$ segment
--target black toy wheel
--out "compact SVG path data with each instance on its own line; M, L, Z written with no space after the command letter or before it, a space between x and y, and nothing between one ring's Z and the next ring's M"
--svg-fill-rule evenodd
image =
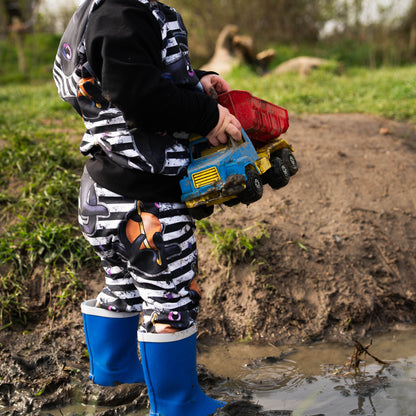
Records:
M225 201L224 204L225 205L229 207L235 206L236 205L240 203L240 202L239 198L232 198L232 199Z
M290 173L287 167L279 157L274 157L271 162L272 162L272 167L264 173L263 177L266 182L274 189L279 189L287 185L290 179Z
M214 209L214 205L208 206L205 205L201 205L196 207L190 208L188 208L189 214L196 220L200 220L209 216L213 213Z
M262 180L259 174L255 171L251 169L247 169L246 174L247 178L246 187L239 195L239 200L243 203L248 205L262 198L263 192L263 185Z
M291 176L295 175L298 171L298 167L296 159L291 150L287 148L282 148L284 149L279 150L277 154L286 166L288 169Z

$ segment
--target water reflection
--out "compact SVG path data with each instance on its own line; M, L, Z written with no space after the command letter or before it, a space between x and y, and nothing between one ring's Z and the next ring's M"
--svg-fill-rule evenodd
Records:
M231 391L236 385L252 393L252 401L263 406L265 410L291 410L293 416L322 415L330 416L345 415L368 415L411 416L416 415L416 330L412 326L409 330L383 334L373 338L373 344L369 350L380 359L388 362L388 366L382 366L369 357L361 366L362 374L337 374L342 366L351 356L354 347L337 344L323 344L297 347L295 351L287 351L270 346L261 347L241 344L221 346L200 355L200 361L207 365L210 370L216 374L232 378ZM217 360L221 362L221 366L217 366Z

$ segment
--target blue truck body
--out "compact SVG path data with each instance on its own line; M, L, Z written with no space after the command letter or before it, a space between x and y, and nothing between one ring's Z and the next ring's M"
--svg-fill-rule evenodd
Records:
M191 139L189 147L191 158L191 162L187 170L187 175L182 178L180 182L182 193L182 199L190 209L224 203L229 206L241 202L247 204L251 203L261 198L264 184L268 183L275 189L287 184L291 173L278 155L285 149L290 153L291 160L295 161L292 154L293 149L284 139L278 138L272 140L257 150L243 129L241 142L230 139L227 145L212 147L206 137L198 137Z
M228 145L218 146L213 148L209 146L209 143L206 137L200 137L191 141L190 145L191 163L188 167L187 175L179 182L182 190L182 201L188 202L191 207L209 203L231 197L244 190L246 180L247 180L246 172L247 168L258 171L255 161L259 158L257 153L247 134L243 130L243 138L241 142L237 142L231 139Z

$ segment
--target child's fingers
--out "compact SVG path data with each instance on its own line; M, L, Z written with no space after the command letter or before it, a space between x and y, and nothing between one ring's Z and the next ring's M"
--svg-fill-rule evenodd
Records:
M208 139L210 144L214 147L220 145L220 143L217 139L216 137L209 137Z
M224 107L218 104L219 118L218 122L216 126L207 136L210 143L214 146L227 143L230 135L234 140L241 140L241 123Z
M226 133L231 136L234 140L239 141L242 139L241 129L240 129L231 123L229 123L225 130Z
M214 87L216 92L219 94L226 92L231 90L230 85L222 78L220 76L214 75L211 80L212 84Z

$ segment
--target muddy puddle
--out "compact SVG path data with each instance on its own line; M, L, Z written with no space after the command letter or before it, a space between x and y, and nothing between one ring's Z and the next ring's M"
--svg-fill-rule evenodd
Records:
M366 360L360 363L360 374L355 373L353 368L343 367L350 359L354 351L354 346L335 343L318 343L293 347L258 346L243 342L219 345L214 347L203 347L198 356L198 362L204 365L214 374L224 378L213 390L216 395L228 402L239 400L248 400L261 406L259 412L246 414L308 416L369 415L408 416L416 415L416 325L372 337L372 344L368 349L374 356L384 361L386 365L379 363L369 356L360 356ZM48 412L49 415L94 415L97 410L104 410L94 407L80 404ZM143 411L125 414L147 416L149 411ZM368 345L371 339L361 339L362 345ZM220 413L226 415L245 414L243 410L241 413Z

